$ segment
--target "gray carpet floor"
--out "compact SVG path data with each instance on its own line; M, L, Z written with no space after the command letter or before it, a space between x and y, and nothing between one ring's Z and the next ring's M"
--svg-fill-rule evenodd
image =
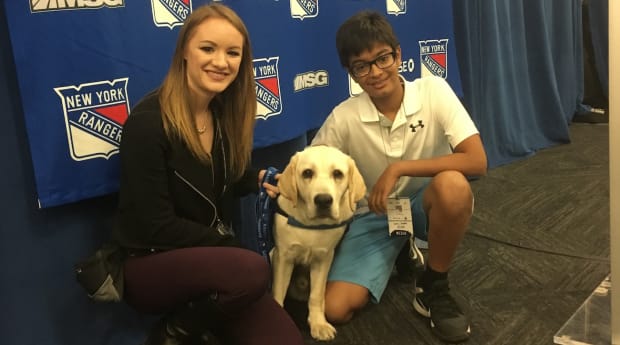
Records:
M453 295L464 306L471 321L472 335L467 344L497 345L501 344L538 345L553 344L554 335L609 273L609 217L608 126L604 124L575 124L570 125L571 143L541 150L531 157L503 166L491 169L486 176L472 182L476 200L476 209L467 234L457 253L449 276ZM348 324L337 326L338 334L330 345L377 345L444 344L432 334L427 320L417 315L412 307L413 285L392 278L380 304L369 305ZM305 319L307 311L300 303L288 301L287 308L304 333L308 344L324 344L311 339Z

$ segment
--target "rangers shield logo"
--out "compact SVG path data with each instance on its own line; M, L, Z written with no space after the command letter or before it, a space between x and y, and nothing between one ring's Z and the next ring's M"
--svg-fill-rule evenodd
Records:
M156 26L161 27L167 27L171 29L176 26L181 26L192 11L192 0L151 0L152 8L153 20Z
M317 16L319 11L318 4L318 0L290 0L291 17L298 18L302 20L307 17L311 18Z
M445 79L447 76L447 49L448 39L442 39L440 40L433 40L419 41L420 51L421 72L421 76L435 75Z
M80 161L99 157L107 159L118 152L122 133L122 128L128 116L130 110L127 94L127 88L128 78L121 78L111 82L105 81L53 88L61 100L65 121L70 154L73 160Z
M390 14L394 15L405 14L406 12L406 8L407 4L406 0L386 0L386 5L387 13Z
M254 73L256 84L257 110L257 118L266 119L271 116L280 114L282 111L282 102L280 88L278 68L279 57L272 57L268 58L254 59Z

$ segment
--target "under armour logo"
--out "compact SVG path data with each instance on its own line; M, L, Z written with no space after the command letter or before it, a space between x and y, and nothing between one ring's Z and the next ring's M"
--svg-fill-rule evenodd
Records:
M422 120L418 120L418 124L416 125L410 124L411 132L416 132L416 128L424 128L424 124L423 124Z

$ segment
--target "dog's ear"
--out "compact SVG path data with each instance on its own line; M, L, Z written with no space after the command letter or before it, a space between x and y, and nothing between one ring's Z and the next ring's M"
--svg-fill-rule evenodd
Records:
M348 188L349 192L349 199L351 210L355 212L357 201L361 200L365 196L366 192L366 186L364 181L353 159L349 157L349 184Z
M288 164L280 176L278 180L278 185L280 196L285 198L291 201L294 207L296 207L297 201L297 197L296 172L296 168L298 157L297 152L290 160Z

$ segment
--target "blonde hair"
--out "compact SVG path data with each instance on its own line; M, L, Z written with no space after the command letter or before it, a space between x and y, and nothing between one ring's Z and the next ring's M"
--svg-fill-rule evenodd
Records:
M226 160L232 176L236 179L241 176L249 164L251 156L256 109L255 83L254 78L251 46L247 29L240 17L230 8L221 4L212 3L200 7L192 12L180 30L170 68L159 89L159 100L161 107L165 132L169 138L181 138L186 144L191 152L199 159L206 162L210 160L209 154L201 147L199 136L195 127L189 104L189 91L184 53L187 44L196 27L209 18L222 18L231 23L242 35L244 39L242 50L242 57L237 76L229 86L212 100L210 106L218 117L224 139L227 140Z

